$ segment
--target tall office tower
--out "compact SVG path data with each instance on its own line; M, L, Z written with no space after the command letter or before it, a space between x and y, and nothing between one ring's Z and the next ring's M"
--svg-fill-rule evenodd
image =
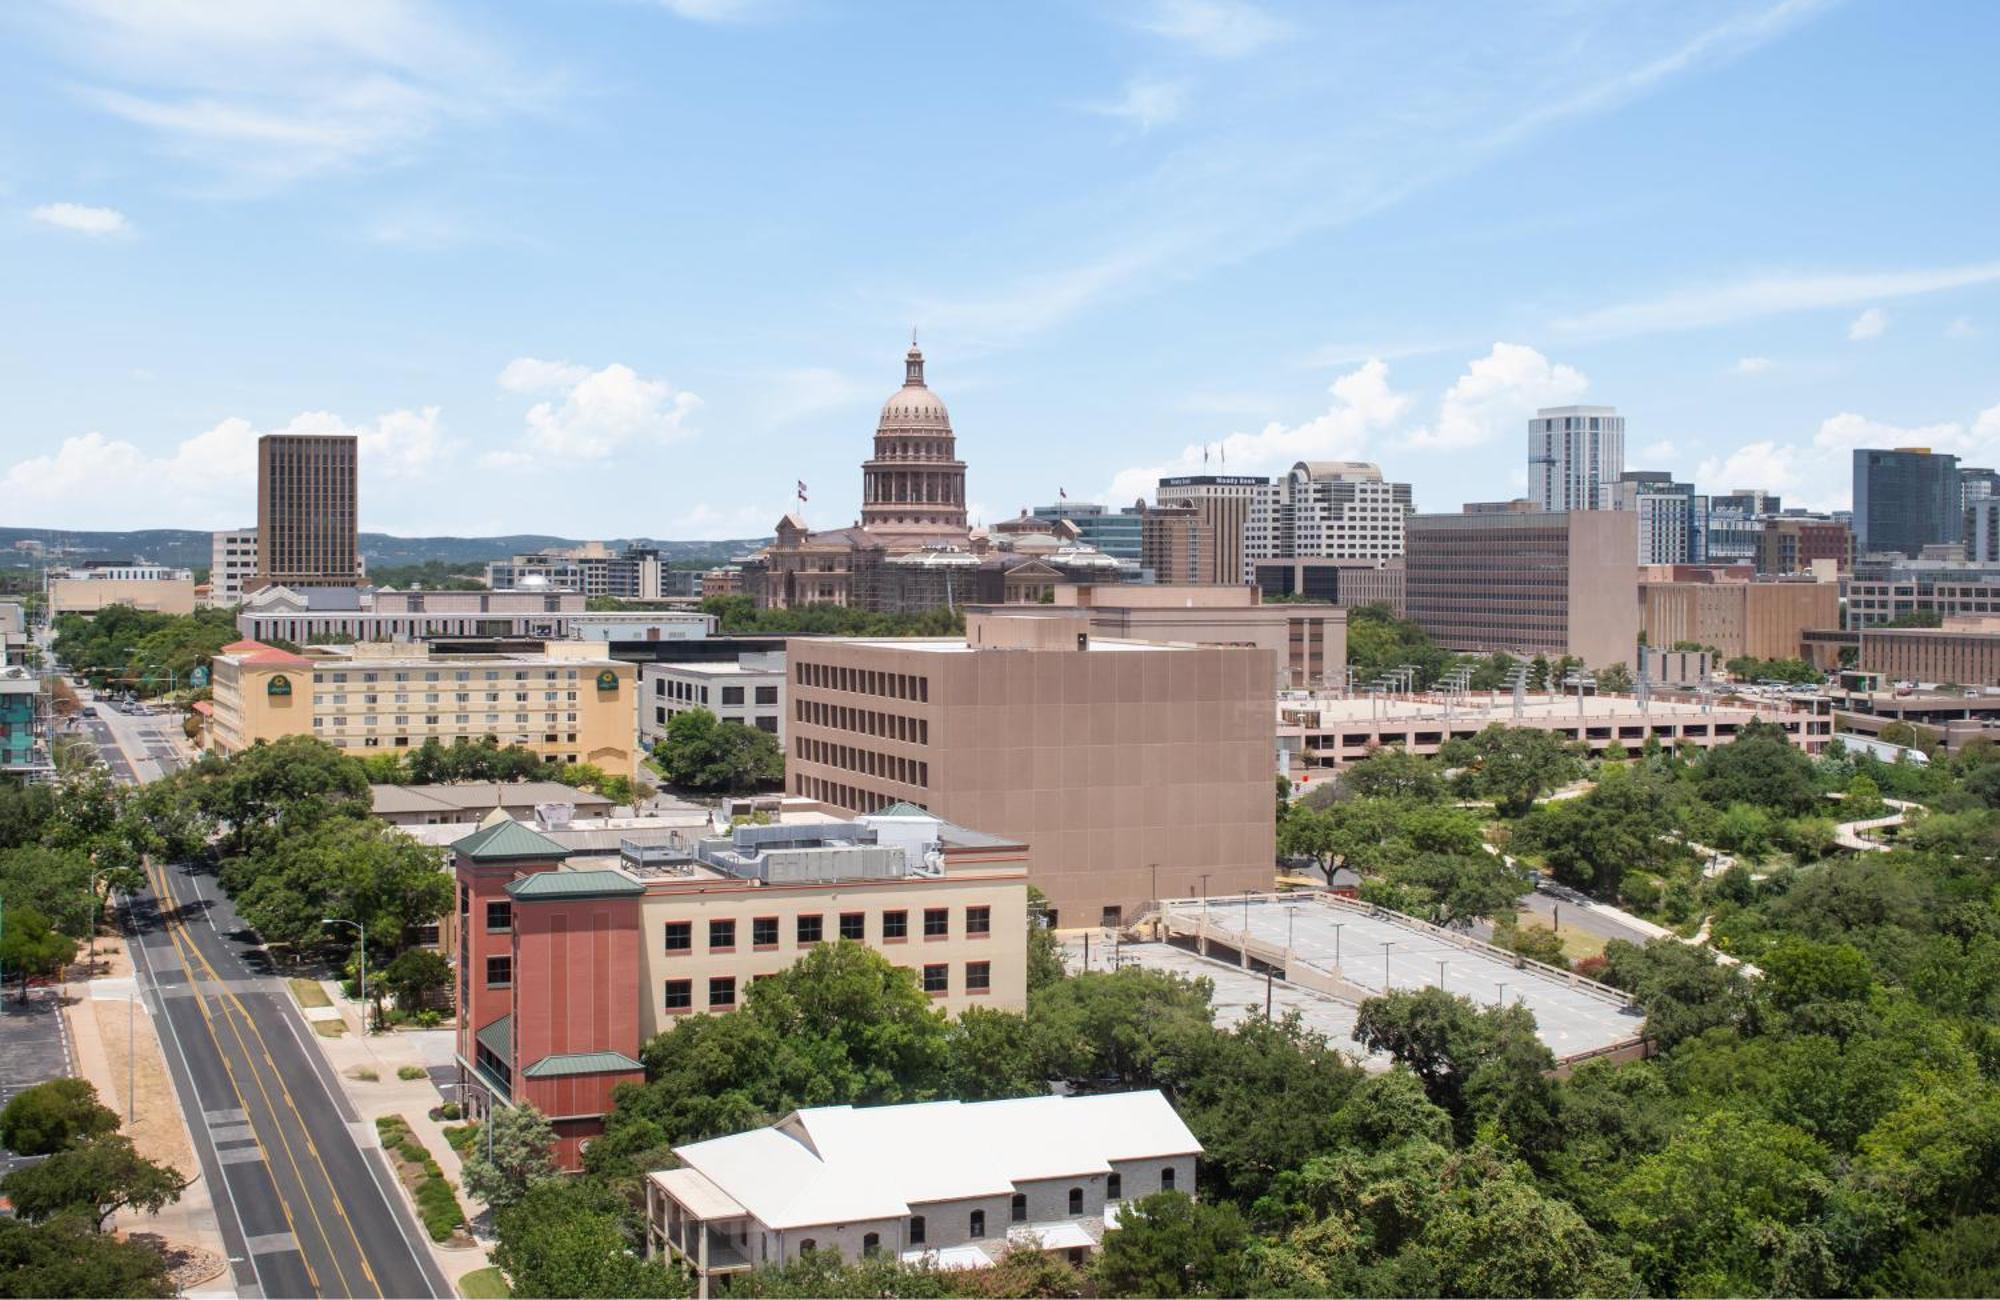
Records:
M1693 484L1674 482L1670 473L1662 471L1626 471L1614 486L1613 508L1637 514L1637 562L1645 565L1702 563L1705 559L1708 519L1708 499L1697 494Z
M1611 510L1614 487L1624 469L1625 420L1610 406L1567 406L1541 409L1529 423L1528 456L1528 496L1541 511Z
M1033 518L1048 521L1066 521L1076 527L1079 540L1116 559L1138 562L1142 559L1142 523L1146 508L1143 503L1113 511L1099 503L1060 501L1053 505L1035 507L1029 512Z
M1299 462L1289 473L1256 489L1245 531L1245 556L1248 567L1267 559L1327 558L1359 560L1384 560L1400 557L1404 550L1404 521L1412 511L1410 484L1384 482L1379 467L1368 462Z
M1965 530L1964 535L1965 557L1969 561L1982 564L2000 564L2000 496L1985 496L1972 501L1965 513Z
M258 438L257 586L354 586L361 571L357 542L357 438L353 435L308 435L272 434Z
M1215 534L1194 505L1173 505L1146 508L1142 517L1141 565L1153 573L1155 582L1169 585L1213 584L1217 582Z
M1160 507L1192 506L1213 535L1214 559L1214 582L1233 585L1249 581L1244 547L1245 532L1257 490L1267 485L1268 479L1258 476L1197 475L1160 479L1155 500Z
M1895 449L1856 449L1853 453L1853 490L1855 550L1857 556L1892 552L1917 557L1926 545L1958 544L1963 536L1964 502L1957 456L1933 453L1927 448Z

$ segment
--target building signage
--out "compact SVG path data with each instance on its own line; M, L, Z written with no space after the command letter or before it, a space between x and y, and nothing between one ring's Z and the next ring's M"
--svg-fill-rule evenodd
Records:
M273 676L267 682L267 696L291 696L292 688L289 678L281 673Z
M597 690L602 691L615 691L618 687L618 677L614 670L601 670L597 676Z
M1195 486L1263 486L1269 483L1269 478L1252 476L1200 475L1190 476L1162 477L1159 481L1160 488Z

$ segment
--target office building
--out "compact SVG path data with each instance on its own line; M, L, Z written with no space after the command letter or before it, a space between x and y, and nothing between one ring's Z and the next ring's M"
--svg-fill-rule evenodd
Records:
M1113 511L1100 504L1064 500L1054 505L1036 507L1030 512L1033 518L1047 522L1064 521L1074 528L1077 540L1117 560L1136 565L1142 561L1142 535L1143 503Z
M1717 503L1723 499L1718 498L1711 501L1706 520L1702 562L1712 565L1735 566L1756 564L1763 544L1763 519L1736 504L1725 506Z
M757 1267L793 1264L808 1251L829 1251L852 1259L880 1255L948 1270L988 1268L1016 1245L1049 1252L1081 1267L1117 1226L1121 1208L1161 1191L1194 1192L1199 1143L1159 1091L1147 1091L976 1102L948 1101L856 1108L846 1105L801 1109L764 1128L673 1148L677 1166L647 1177L647 1251L678 1260L696 1274L699 1298L708 1300L714 1280Z
M1261 560L1285 558L1326 558L1344 560L1383 561L1401 557L1404 547L1404 522L1412 510L1410 484L1385 482L1378 466L1367 462L1297 462L1290 472L1257 488L1245 530L1245 560L1252 568Z
M226 608L241 604L249 588L254 585L258 569L256 529L252 527L216 532L212 535L209 604Z
M39 704L41 683L34 672L20 665L0 665L0 775L19 777L32 773L53 773L44 749Z
M1762 519L1756 565L1758 573L1779 576L1811 571L1815 560L1831 560L1842 574L1851 570L1853 557L1853 534L1846 523L1827 516L1783 515Z
M1964 520L1964 501L1956 455L1934 454L1925 448L1857 449L1852 453L1855 550L1856 556L1896 553L1915 558L1929 545L1957 545L1961 542Z
M357 438L352 435L266 434L258 439L257 571L252 585L321 586L353 586L362 571L357 542Z
M21 602L0 600L0 666L19 665L26 661L30 640L25 608Z
M1858 668L1893 681L1976 687L2000 687L2000 616L1949 616L1939 628L1866 628L1859 633Z
M1203 519L1201 511L1192 504L1145 507L1142 516L1141 565L1158 583L1172 585L1212 584L1219 581L1216 553L1216 538L1213 525Z
M1760 489L1748 488L1738 488L1722 494L1711 494L1710 508L1733 511L1749 518L1759 518L1780 513L1782 509L1781 495Z
M297 589L275 585L252 592L237 610L236 627L248 640L284 640L299 645L347 641L421 641L445 638L603 639L587 631L608 617L616 629L656 628L666 638L703 636L713 621L700 614L677 611L592 615L585 612L586 599L581 593L548 591L401 591L361 587L313 587Z
M1017 838L1030 845L1030 880L1045 892L1056 926L1115 924L1136 916L1150 898L1270 887L1274 863L1270 791L1274 768L1271 702L1278 665L1269 649L1099 640L1088 631L1088 610L1061 619L969 614L963 639L795 639L789 643L788 787L791 792L857 813L905 799L953 821Z
M47 588L51 614L71 613L94 614L116 604L147 612L180 615L193 613L196 602L195 584L190 570L129 560L90 561L51 577Z
M1616 483L1624 470L1625 419L1610 406L1566 406L1540 409L1529 422L1528 451L1528 497L1541 512L1607 511L1613 508Z
M1785 580L1757 581L1710 572L1680 580L1643 577L1639 585L1643 628L1649 646L1670 647L1685 641L1716 650L1722 663L1743 656L1761 659L1793 659L1805 657L1804 633L1809 630L1839 628L1841 617L1838 581Z
M622 551L613 551L600 542L589 542L577 547L553 548L512 556L509 560L488 562L486 573L487 586L494 591L574 591L590 597L642 600L657 600L686 592L668 590L668 574L657 548L629 545Z
M1459 651L1577 656L1593 669L1633 661L1639 625L1635 555L1637 526L1634 513L1608 510L1588 512L1415 515L1409 520L1405 573L1405 612L1445 648Z
M1258 589L1248 586L1172 586L1143 584L1102 586L1074 585L1057 588L1048 604L974 608L982 618L1002 617L1070 620L1094 638L1207 645L1251 646L1271 651L1278 669L1274 690L1345 680L1347 614L1344 609L1297 603L1262 604Z
M1706 555L1708 499L1697 494L1692 483L1673 482L1671 474L1660 471L1625 471L1615 484L1613 508L1637 515L1637 563L1645 565L1702 563Z
M250 640L227 645L212 661L213 712L207 747L226 756L287 735L311 735L352 754L403 753L434 738L446 746L461 739L524 746L553 762L593 764L614 775L637 775L635 664L606 658L602 646L580 642L548 642L536 653L435 653L427 643L359 643L341 646L310 646L298 655Z
M1960 465L1959 470L1961 499L1965 508L1969 510L1976 501L1993 497L2000 488L2000 471L1991 468Z
M1941 618L2000 616L2000 564L1927 558L1909 559L1899 555L1864 557L1857 553L1852 575L1847 582L1847 626L1851 631L1876 626L1913 614L1935 614Z
M1349 608L1367 605L1385 605L1400 615L1404 605L1404 561L1347 561L1323 559L1269 559L1254 562L1251 583L1267 601L1285 597L1299 597Z
M1246 529L1258 490L1267 486L1269 480L1258 476L1197 475L1162 478L1157 486L1156 503L1161 508L1193 507L1197 517L1212 537L1215 576L1208 580L1226 584L1241 584L1248 580L1245 547ZM1171 581L1203 581L1177 578Z
M784 970L823 942L858 941L912 972L935 1006L952 1015L974 1005L1018 1012L1025 1007L1027 914L1023 844L949 824L913 808L899 807L851 821L828 817L650 837L613 831L605 848L574 849L500 813L451 845L458 889L447 947L457 955L461 1095L476 1114L502 1104L532 1103L553 1120L559 1163L577 1169L583 1142L601 1131L617 1084L644 1080L640 1046L688 1015L734 1012L756 979Z
M1971 502L1966 511L1963 543L1965 559L1973 564L2000 565L2000 497L1981 497Z
M665 734L672 718L680 712L703 708L721 720L757 728L776 736L782 746L784 735L785 652L743 653L730 662L659 662L640 665L639 734L642 747L650 752Z

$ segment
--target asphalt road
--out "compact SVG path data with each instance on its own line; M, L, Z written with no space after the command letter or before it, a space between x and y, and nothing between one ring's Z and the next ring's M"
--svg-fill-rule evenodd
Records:
M212 877L186 866L154 866L148 889L131 900L130 917L141 982L153 1003L169 1066L214 1197L239 1294L246 1296L450 1297L454 1291L435 1267L419 1226L379 1149L363 1150L356 1137L367 1131L341 1091L307 1025Z

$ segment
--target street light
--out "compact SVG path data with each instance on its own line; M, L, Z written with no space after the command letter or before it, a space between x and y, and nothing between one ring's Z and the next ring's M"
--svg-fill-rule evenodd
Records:
M1390 991L1390 950L1394 941L1383 941L1381 946L1384 950L1384 992L1386 996Z
M1341 967L1341 932L1344 927L1344 923L1335 923L1333 927L1336 939L1336 957L1335 968L1337 972Z
M343 918L324 917L321 925L350 925L357 929L360 939L359 996L362 1004L361 1013L364 1036L369 1032L367 992L367 966L365 926L354 920Z
M1506 982L1497 982L1498 996L1496 1003L1497 1007L1504 1010L1505 1005L1504 994L1505 996Z
M1445 975L1446 961L1442 959L1438 960L1439 974L1438 987L1440 991L1445 991Z

